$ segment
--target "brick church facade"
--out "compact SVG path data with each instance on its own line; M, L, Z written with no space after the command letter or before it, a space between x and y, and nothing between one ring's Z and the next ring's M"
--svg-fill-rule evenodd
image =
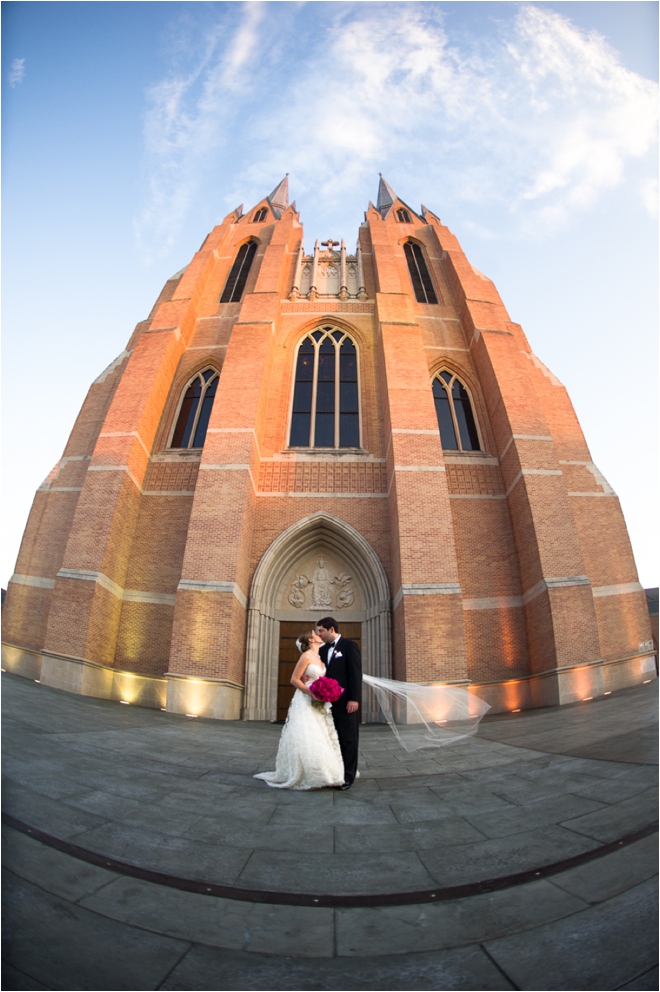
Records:
M381 178L377 204L369 204L354 255L332 238L305 254L302 227L285 180L247 214L239 207L211 232L188 266L167 282L148 319L137 325L124 351L91 386L60 461L36 494L4 609L4 668L65 690L216 718L274 720L294 636L330 612L361 642L365 671L406 681L466 684L500 711L576 701L656 677L649 619L618 498L594 465L566 390L533 352L521 327L511 321L493 283L470 264L453 234L426 207L415 213ZM363 719L376 719L373 704L363 700Z

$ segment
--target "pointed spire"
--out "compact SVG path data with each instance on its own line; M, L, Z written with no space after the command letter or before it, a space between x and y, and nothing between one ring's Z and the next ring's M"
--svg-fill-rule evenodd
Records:
M397 198L394 192L383 177L381 172L379 174L380 178L376 208L383 214L387 213Z
M288 207L289 203L288 172L283 179L267 198L271 206L282 211Z

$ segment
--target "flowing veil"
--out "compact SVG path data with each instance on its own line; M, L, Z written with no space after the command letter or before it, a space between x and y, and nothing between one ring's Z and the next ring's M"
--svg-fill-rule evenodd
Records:
M362 679L373 691L384 716L401 745L408 751L449 745L476 732L480 720L490 708L489 704L462 687L450 686L431 686L379 678L364 674Z

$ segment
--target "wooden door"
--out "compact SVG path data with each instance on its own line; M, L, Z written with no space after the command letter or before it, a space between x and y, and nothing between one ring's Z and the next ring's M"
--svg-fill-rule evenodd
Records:
M306 626L304 620L294 622L280 622L279 664L277 710L277 720L283 722L286 718L289 706L295 690L290 681L294 669L300 655L295 643L297 638L307 630L312 628L312 624ZM340 633L345 637L356 642L361 651L361 623L340 623Z

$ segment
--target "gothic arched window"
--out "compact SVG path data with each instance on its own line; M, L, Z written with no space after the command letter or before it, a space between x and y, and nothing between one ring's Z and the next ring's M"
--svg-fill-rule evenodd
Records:
M476 451L481 450L475 421L468 393L464 386L453 373L443 369L434 379L432 388L443 450L451 450Z
M263 207L258 209L255 214L253 218L253 223L258 223L262 222L266 219L267 215L267 208Z
M172 448L199 448L203 447L219 379L219 374L215 369L209 368L199 373L189 382L183 398L170 446Z
M219 303L236 302L241 300L247 279L257 248L257 243L253 241L242 245L239 250L230 272Z
M298 349L289 445L293 447L318 447L343 448L360 447L360 439L357 351L355 345L345 332L327 326L314 331L305 338Z
M417 302L437 304L438 300L421 247L413 242L405 242L404 251Z
M409 212L402 208L396 211L397 221L403 223L411 223L411 218Z

